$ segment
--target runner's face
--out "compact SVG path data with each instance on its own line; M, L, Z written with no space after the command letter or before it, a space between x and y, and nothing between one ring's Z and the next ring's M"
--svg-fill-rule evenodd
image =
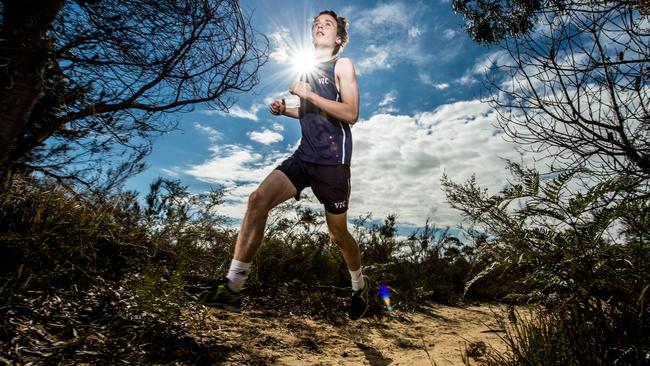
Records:
M318 46L321 45L326 46L333 47L341 41L337 36L337 26L336 19L328 14L320 14L314 21L312 25L312 38L314 46Z

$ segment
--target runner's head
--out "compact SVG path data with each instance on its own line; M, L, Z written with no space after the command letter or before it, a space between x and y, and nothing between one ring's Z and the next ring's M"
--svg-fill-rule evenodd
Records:
M332 10L323 10L313 19L312 26L312 40L315 47L321 46L334 46L333 54L338 54L348 42L348 35L347 30L348 22L346 18L339 16Z

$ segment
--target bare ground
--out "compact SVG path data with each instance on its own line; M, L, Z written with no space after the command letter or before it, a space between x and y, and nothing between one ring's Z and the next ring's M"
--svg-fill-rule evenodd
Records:
M397 365L453 365L476 364L486 347L498 352L506 349L494 316L505 316L506 307L502 305L479 305L463 307L454 307L431 303L424 312L406 312L394 311L392 316L351 321L333 322L304 315L289 314L278 316L277 312L250 308L237 313L190 304L183 313L184 322L191 330L189 334L206 349L218 344L224 352L213 360L215 364L232 365ZM467 348L475 351L469 353L480 357L467 357Z
M495 317L506 317L506 306L482 304L460 307L430 304L416 312L401 311L399 306L389 317L380 311L358 321L349 321L345 315L346 298L331 296L326 293L302 294L303 303L295 304L295 299L279 293L252 299L242 312L236 313L203 306L191 301L182 301L165 305L179 311L150 312L136 305L133 295L122 286L106 283L85 291L32 292L16 298L12 305L0 306L0 365L130 365L360 365L476 365L486 350L505 351L505 345Z

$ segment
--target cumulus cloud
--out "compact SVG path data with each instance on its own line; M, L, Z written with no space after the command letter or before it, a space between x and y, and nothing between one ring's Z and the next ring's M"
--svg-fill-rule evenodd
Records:
M281 63L286 63L289 58L289 50L286 39L289 39L290 33L289 29L281 26L278 30L270 34L269 37L272 47L269 57L276 62Z
M260 108L261 106L256 104L252 106L250 110L244 110L237 106L233 107L229 112L229 114L239 118L248 119L255 121L258 121L257 112Z
M458 33L458 32L452 29L445 29L442 34L443 38L447 40L450 40L454 38Z
M460 222L460 215L447 204L440 186L440 178L445 171L455 181L464 181L475 173L480 184L495 191L506 184L502 158L519 159L519 155L510 143L505 142L499 130L493 126L496 117L495 112L487 105L477 100L458 102L441 106L433 111L410 115L377 114L365 121L358 122L353 129L354 146L352 174L351 217L371 211L377 218L392 213L398 214L401 222L421 225L428 216L439 225L454 225Z
M453 180L463 182L475 173L479 184L494 193L507 184L503 158L520 161L521 157L513 145L505 141L500 130L495 126L496 114L488 105L477 100L446 104L431 111L410 115L382 113L357 123L352 128L354 147L352 162L352 185L350 218L370 212L378 219L392 213L398 214L400 225L422 225L428 216L437 225L457 225L461 220L459 212L449 207L440 185L440 179L444 172ZM223 185L228 192L222 212L235 218L241 218L244 213L248 196L263 179L284 159L294 151L295 145L276 151L269 152L248 146L225 145L211 147L212 157L200 164L192 166L182 172L201 181ZM388 106L396 96L388 93L381 100ZM322 207L316 201L313 207ZM308 188L304 194L312 192Z
M202 181L213 183L217 183L229 186L237 182L260 181L260 174L259 166L263 160L263 155L248 148L235 145L211 146L212 157L208 160L201 164L190 167L185 173Z
M172 177L179 177L179 167L173 167L171 168L162 168L161 171L165 174Z
M285 129L283 125L277 122L275 122L274 124L273 122L272 128L274 131L281 132Z
M409 28L408 33L409 37L414 38L415 38L423 34L423 30L417 26L412 26L414 27Z
M499 51L491 52L481 56L476 59L473 65L468 68L462 76L453 81L454 84L464 86L477 83L488 72L496 67L505 66L511 66L514 62L508 52L500 49Z
M217 130L212 127L208 126L205 126L197 122L196 121L193 125L194 128L198 131L205 135L207 135L210 141L213 142L220 140L223 136L223 134Z
M403 2L393 2L389 3L380 4L374 8L363 11L359 17L352 20L356 31L363 33L375 33L378 29L384 31L388 29L405 28L410 25L414 12L412 7L407 7Z
M418 76L419 80L424 84L432 86L438 90L443 90L447 89L450 85L447 83L442 83L436 82L433 80L431 78L428 74L422 73L421 72Z
M290 155L290 151L282 151L260 152L249 146L243 146L231 144L220 146L212 146L210 150L212 154L210 158L199 164L183 169L182 173L193 177L200 181L225 187L225 203L219 207L220 213L236 219L241 219L245 212L248 196L261 182L269 174L285 159Z
M403 62L411 62L417 64L427 63L432 58L428 52L429 48L422 44L424 37L419 37L424 33L424 29L418 25L414 25L421 10L421 4L414 5L401 2L392 2L377 5L376 7L367 9L357 9L351 19L352 32L359 37L360 41L369 44L365 49L363 58L356 64L358 73L363 74L392 68L393 65Z
M251 106L249 110L245 110L238 106L233 106L226 112L218 110L211 110L203 111L204 114L211 115L230 116L244 119L248 119L254 121L258 121L259 119L257 115L258 110L263 106L256 103Z
M377 70L387 69L391 68L391 65L388 61L390 50L388 46L381 46L371 45L366 48L366 53L368 56L362 59L357 63L356 67L356 71L359 75Z
M476 61L472 68L472 73L477 74L484 74L491 69L495 67L504 66L512 66L514 63L514 61L508 52L504 50L501 50L489 53L478 59Z
M283 136L277 132L269 130L270 129L266 129L262 131L254 131L247 133L247 134L251 140L267 145L278 142L283 140Z
M211 183L215 183L231 189L241 185L252 184L258 185L263 179L267 175L284 159L291 153L283 151L260 152L250 146L244 146L229 144L220 146L217 145L210 147L211 157L205 161L199 164L190 166L183 171L184 174L191 176L203 182Z
M396 108L395 108L393 104L396 100L395 93L394 91L390 91L384 95L383 99L379 102L377 106L378 108L377 112L380 113L392 113L397 112L400 110Z

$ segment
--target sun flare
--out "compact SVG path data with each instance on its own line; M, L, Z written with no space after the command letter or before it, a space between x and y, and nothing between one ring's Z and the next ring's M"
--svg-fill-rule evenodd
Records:
M276 63L277 69L269 80L269 84L274 86L291 85L291 83L300 80L306 80L308 75L315 75L318 71L318 64L311 35L311 17L309 21L303 25L277 25L284 30L274 35L274 40L277 44L277 48L269 55Z
M301 76L313 72L317 63L315 57L314 52L307 49L301 49L294 54L290 56L291 66L294 72Z

